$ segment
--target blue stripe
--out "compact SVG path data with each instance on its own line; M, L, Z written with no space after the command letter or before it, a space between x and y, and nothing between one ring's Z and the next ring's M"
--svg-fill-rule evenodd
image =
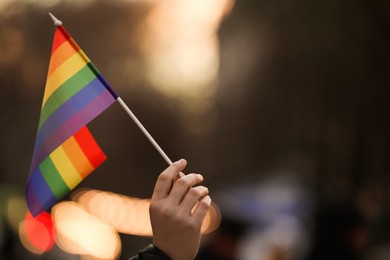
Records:
M54 150L71 136L74 134L111 105L115 101L112 96L108 91L103 91L100 95L87 105L58 128L56 130L52 135L50 135L34 153L30 169L34 169L39 166L42 161Z
M57 199L47 184L39 168L36 168L30 177L28 185L32 190L35 194L40 203L44 209L48 209L49 208L57 202Z
M110 93L113 97L115 100L119 97L118 95L110 85L107 81L102 75L97 68L92 62L88 62L88 66L95 74L100 80L102 83Z
M99 80L100 79L96 78L85 87L77 93L60 107L50 116L42 126L39 131L37 135L35 147L34 152L39 148L46 138L56 131L60 126L70 118L81 110L98 96L99 96L101 92L106 91L106 89Z

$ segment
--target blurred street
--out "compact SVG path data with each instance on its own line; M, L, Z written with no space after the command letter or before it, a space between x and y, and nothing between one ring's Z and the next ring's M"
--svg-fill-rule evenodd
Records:
M109 0L0 0L0 111L2 144L0 150L0 260L19 259L86 259L127 259L151 242L151 232L147 208L156 178L168 165L118 104L114 104L88 125L108 159L70 194L64 198L40 224L34 224L32 217L26 214L24 192L30 167L55 28L47 12L55 15L173 161L184 158L188 161L187 172L202 173L215 205L202 229L205 233L197 260L217 259L228 260L390 260L390 50L390 3L383 1L343 0L316 1L302 0L291 1L177 0L155 1Z

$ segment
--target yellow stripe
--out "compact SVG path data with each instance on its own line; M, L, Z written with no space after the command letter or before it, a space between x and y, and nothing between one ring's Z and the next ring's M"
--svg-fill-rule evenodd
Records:
M52 73L64 62L73 55L77 52L73 46L69 41L65 41L60 47L58 47L52 55L50 61L48 72L48 77L46 78L49 78Z
M87 63L91 62L90 61L90 60L82 50L80 48L79 52L80 54Z
M75 138L72 136L65 142L62 145L63 148L69 158L69 159L73 164L82 178L84 178L91 173L94 169L94 168L88 159L85 155Z
M78 172L66 154L62 146L59 146L58 148L51 153L50 157L62 178L69 188L72 189L78 185L82 180Z
M42 106L43 107L45 103L48 98L55 90L87 64L82 55L81 56L79 52L77 52L68 59L53 72L47 80L44 97L43 99Z

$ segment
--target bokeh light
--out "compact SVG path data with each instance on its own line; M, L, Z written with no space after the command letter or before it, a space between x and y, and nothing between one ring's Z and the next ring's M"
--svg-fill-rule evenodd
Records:
M152 230L150 222L149 207L150 203L150 199L141 199L102 191L85 189L77 192L73 195L72 199L81 205L91 214L111 226L119 232L122 233L143 236L152 236ZM220 213L216 204L212 203L211 207L205 218L201 229L203 234L212 232L219 226L220 220Z
M19 62L23 55L23 51L25 47L24 45L25 43L21 32L11 27L2 29L4 31L0 35L0 46L3 50L0 56L0 66L11 66Z
M149 208L150 200L134 198L116 194L110 192L106 192L94 190L82 190L74 195L73 199L85 208L88 212L114 228L121 233L143 236L152 236L152 231L150 223Z
M19 224L24 220L27 209L24 196L20 195L13 195L8 198L8 199L6 203L5 213L7 222L13 231L17 233L19 229Z
M36 248L38 252L46 252L51 250L55 243L55 230L52 219L50 213L44 212L34 218L29 211L25 214L24 229L27 238L32 246Z
M52 214L57 226L58 239L57 244L66 252L73 254L88 255L102 259L114 259L119 255L121 246L119 236L111 227L90 214L78 204L74 202L62 202L53 207Z
M146 80L159 92L177 101L182 107L182 119L188 126L188 130L197 134L203 134L212 130L215 125L215 94L219 80L218 74L220 62L219 51L219 43L217 33L222 17L231 11L233 0L191 0L183 1L174 0L154 2L149 13L139 31L141 42L140 49L144 59ZM201 123L207 121L207 124Z
M26 230L25 227L25 222L23 221L19 224L19 228L18 233L21 243L27 251L36 254L43 254L45 251L36 247L32 244L27 236Z
M221 220L221 216L220 211L217 205L218 204L212 203L210 206L210 208L206 215L206 216L202 224L201 230L202 234L206 234L210 233L214 231L219 227Z
M180 1L174 0L174 1L155 2L146 20L145 27L142 34L144 38L143 49L148 65L148 71L149 79L156 89L172 97L178 96L197 97L206 97L212 95L215 90L215 86L219 66L218 43L216 33L223 15L230 11L233 2L230 0L196 0Z

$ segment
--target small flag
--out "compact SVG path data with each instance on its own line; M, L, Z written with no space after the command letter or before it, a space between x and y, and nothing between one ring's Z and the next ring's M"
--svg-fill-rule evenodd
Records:
M32 215L36 216L48 209L75 187L104 161L106 157L96 142L86 126L92 120L114 103L118 96L85 54L68 33L63 26L58 26L55 32L47 78L36 139L26 191L26 197L27 205Z

